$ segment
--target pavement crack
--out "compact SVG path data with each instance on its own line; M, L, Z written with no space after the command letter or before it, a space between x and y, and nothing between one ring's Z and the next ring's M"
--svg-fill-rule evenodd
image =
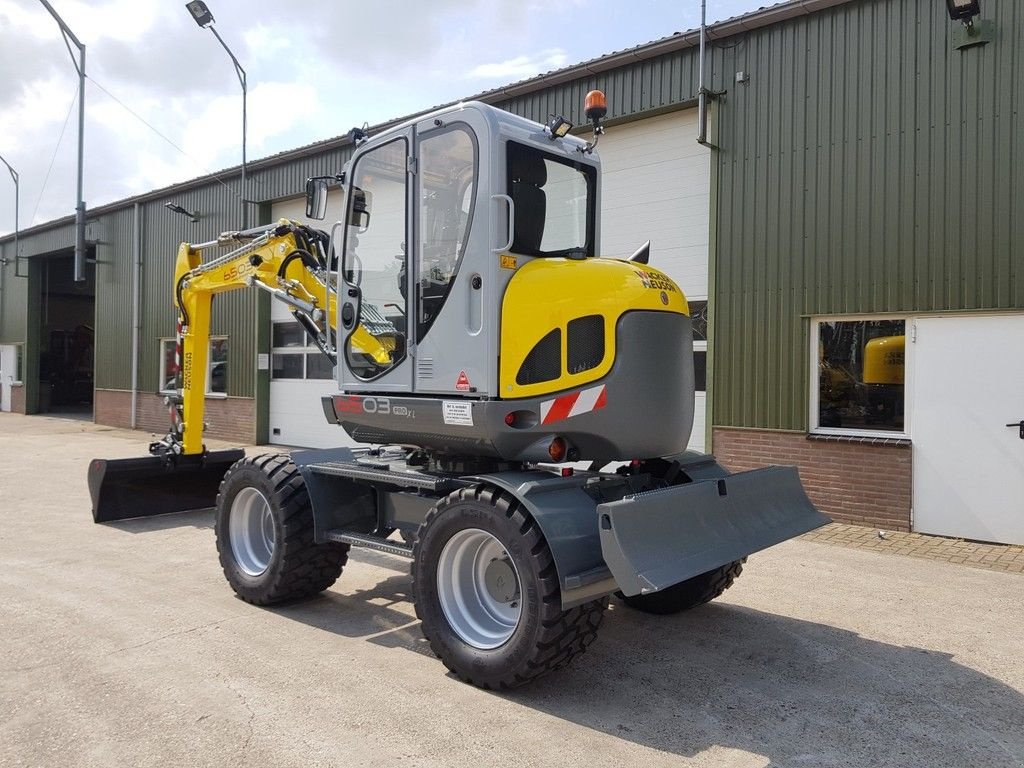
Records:
M248 712L249 716L246 724L248 732L245 740L241 748L243 754L248 752L255 734L254 723L256 716L256 712L249 703L246 696L232 684L229 678L221 672L216 672L217 676L232 693L237 697Z
M246 617L236 616L217 620L192 627L186 629L176 630L140 643L126 646L112 650L106 655L111 655L134 650L158 643L170 638L183 636L237 619L245 618Z

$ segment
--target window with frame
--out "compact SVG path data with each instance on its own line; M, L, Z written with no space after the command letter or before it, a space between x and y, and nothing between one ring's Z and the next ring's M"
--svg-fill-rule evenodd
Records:
M906 363L905 354L906 320L902 318L844 320L816 320L813 325L812 413L811 418L812 431L853 434L905 434L904 414L905 400L904 386Z
M228 338L223 336L210 337L207 363L205 395L226 396L227 392L228 360ZM180 388L178 377L179 370L176 361L176 338L162 338L160 344L159 393L164 394L172 394Z
M303 328L294 321L273 322L272 331L271 376L273 380L328 380L334 378L334 369L329 360L315 345Z
M689 310L693 340L694 377L695 391L706 392L707 338L707 327L708 323L707 314L708 304L707 300L688 300Z

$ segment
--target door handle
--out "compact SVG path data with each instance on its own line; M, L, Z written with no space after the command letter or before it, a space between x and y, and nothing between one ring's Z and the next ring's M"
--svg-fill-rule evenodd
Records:
M1021 422L1007 424L1006 426L1010 428L1019 428L1019 433L1020 439L1024 440L1024 420L1019 421Z

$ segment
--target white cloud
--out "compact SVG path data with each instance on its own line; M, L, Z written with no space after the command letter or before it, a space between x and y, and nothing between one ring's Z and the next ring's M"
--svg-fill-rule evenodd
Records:
M480 64L474 67L465 74L465 79L521 79L564 67L568 62L568 57L565 51L559 48L552 48L530 56L520 56L497 63Z

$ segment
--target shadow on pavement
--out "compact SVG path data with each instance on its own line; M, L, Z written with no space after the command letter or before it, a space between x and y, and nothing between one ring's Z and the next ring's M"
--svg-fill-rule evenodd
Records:
M524 688L499 695L514 703L662 752L693 758L709 749L740 750L761 756L757 766L1024 766L1024 695L998 680L956 662L950 653L880 642L843 629L718 602L670 618L644 615L613 602L595 644L571 667ZM280 615L323 630L393 648L404 648L434 658L410 610L411 578L405 573L389 577L372 589L346 594L333 591L303 603L274 610ZM379 555L379 559L401 567L406 563Z
M214 508L172 513L150 517L143 517L100 523L105 527L135 534L189 527L200 529L212 529L214 525Z

